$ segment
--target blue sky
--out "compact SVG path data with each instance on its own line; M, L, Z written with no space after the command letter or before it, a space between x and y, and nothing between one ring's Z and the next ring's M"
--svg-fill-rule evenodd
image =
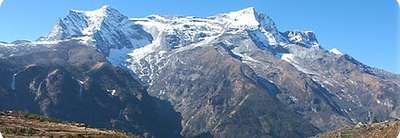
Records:
M310 30L315 31L320 42L324 48L338 48L343 52L349 54L362 62L372 66L382 68L389 71L400 73L400 42L398 42L400 36L399 25L400 21L399 8L395 0L5 0L0 8L0 41L4 41L9 42L18 39L33 40L48 33L57 19L63 17L67 14L69 9L89 10L98 8L104 5L109 5L119 10L124 14L130 17L140 17L152 14L171 15L183 15L206 16L218 13L237 10L248 7L255 7L258 11L266 14L272 17L281 31L292 30Z

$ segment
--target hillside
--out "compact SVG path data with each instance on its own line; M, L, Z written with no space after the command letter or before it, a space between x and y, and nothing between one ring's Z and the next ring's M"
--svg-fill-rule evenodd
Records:
M343 128L333 131L321 134L315 137L320 138L394 138L398 137L400 129L400 121L388 121L390 122L385 122L369 124L361 124L351 127L347 127Z
M27 137L119 137L123 138L132 137L139 137L137 136L129 135L125 133L115 131L90 128L82 124L78 123L69 123L59 122L55 120L41 116L35 115L35 114L15 112L0 112L0 131L4 137L18 137L22 138Z

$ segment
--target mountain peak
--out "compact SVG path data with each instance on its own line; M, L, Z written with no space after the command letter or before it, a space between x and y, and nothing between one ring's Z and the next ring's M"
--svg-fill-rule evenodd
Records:
M105 5L103 6L98 9L89 11L75 10L70 10L70 14L82 14L86 16L106 16L108 14L112 14L112 13L116 14L114 13L121 14L118 10L114 9L107 5Z
M93 14L92 15L94 14L101 15L99 14L104 15L111 11L118 11L114 9L107 5L103 5L105 6L102 6L98 9L86 11L80 10L70 10L70 14L72 13L76 13L89 15Z
M100 9L106 10L111 9L113 9L108 5L103 5Z
M49 34L46 39L49 40L54 40L67 39L71 37L78 36L82 36L91 35L96 32L99 31L103 24L107 24L106 21L110 24L118 25L123 21L129 19L123 15L117 10L105 5L98 9L90 11L70 10L69 14L65 17L59 20L53 28L53 29Z
M60 19L53 28L51 32L45 37L40 39L46 41L71 39L72 38L78 39L85 43L96 44L97 49L98 48L107 55L111 47L117 49L125 47L128 48L136 47L140 47L150 42L151 37L140 28L129 22L129 18L122 14L117 10L110 7L106 5L98 9L90 11L70 10L69 14L65 17Z
M257 13L255 8L253 7L250 7L246 8L236 11L230 13L236 13L244 15L256 15Z
M229 21L229 25L237 27L250 26L256 27L259 26L260 23L257 18L258 15L254 7L250 7L248 8L242 9L238 11L229 12L224 14L222 14L222 17Z
M306 47L319 47L320 45L318 41L314 32L310 31L287 31L283 33L282 34L292 43L293 43L305 46Z

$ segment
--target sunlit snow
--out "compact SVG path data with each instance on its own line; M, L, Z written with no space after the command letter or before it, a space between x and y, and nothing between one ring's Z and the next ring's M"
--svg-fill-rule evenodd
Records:
M15 87L15 82L17 74L15 74L17 73L13 74L11 86L11 89L13 90L17 89Z
M335 48L334 48L330 50L329 51L329 52L337 55L343 55L343 53L342 52Z
M132 50L127 48L124 48L120 49L110 49L110 52L108 58L107 56L108 62L109 60L112 64L119 65L121 64L126 60L127 56L128 53L132 52Z
M116 96L116 92L118 92L114 89L107 89L107 93L108 91L110 95L111 93L112 96Z
M396 138L400 138L400 131L399 133ZM399 4L400 2L399 3L400 0L398 0Z

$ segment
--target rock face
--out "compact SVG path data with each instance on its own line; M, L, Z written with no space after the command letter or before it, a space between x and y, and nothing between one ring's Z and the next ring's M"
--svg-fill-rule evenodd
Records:
M16 110L37 113L63 120L83 122L93 127L117 129L139 134L143 134L147 133L159 137L163 136L170 137L179 137L180 125L180 115L172 110L172 108L167 102L159 100L148 95L145 88L129 71L109 64L104 56L93 48L73 41L69 41L56 44L45 50L19 56L15 56L1 60L1 73L4 77L1 82L0 95L1 104L0 109L5 110Z
M0 70L8 79L1 82L4 95L12 97L12 94L24 93L24 95L11 98L3 98L10 104L3 104L4 108L15 108L35 111L51 116L68 119L81 119L82 114L64 114L76 110L85 110L89 108L102 114L96 119L86 118L81 120L99 126L113 127L140 133L148 132L160 136L174 136L178 133L185 137L307 137L348 125L375 120L384 120L392 118L399 118L400 76L367 66L336 49L326 51L318 41L316 35L310 31L299 32L295 31L280 32L271 18L250 8L208 17L169 17L154 15L143 18L128 18L109 6L93 11L71 11L69 15L58 22L50 34L34 42L22 42L10 44L0 43L2 63L6 68ZM36 101L35 104L16 104L12 102L22 101ZM171 111L167 104L159 100L168 101L179 114ZM70 43L85 45L75 49ZM153 119L158 123L146 122L149 118ZM163 129L155 128L161 124Z

